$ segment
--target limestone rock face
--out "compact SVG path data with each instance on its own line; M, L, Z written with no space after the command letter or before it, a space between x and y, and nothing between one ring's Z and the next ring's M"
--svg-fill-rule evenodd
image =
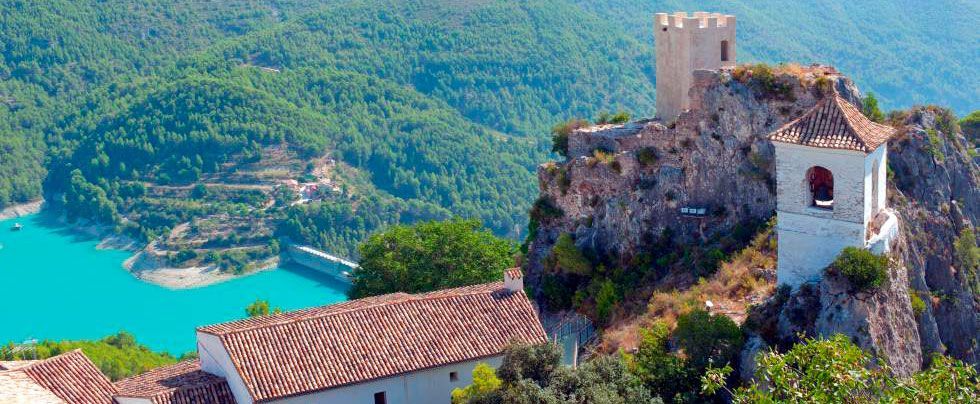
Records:
M775 81L786 85L781 92L734 79L729 71L697 71L691 93L692 109L681 114L676 121L644 120L621 125L603 125L580 129L569 135L567 160L543 165L538 170L540 197L561 213L531 217L535 230L523 264L530 290L539 292L551 249L561 233L570 233L580 249L592 251L606 262L620 263L625 268L668 228L679 243L698 244L715 236L730 234L748 221L765 220L775 212L773 148L765 135L808 110L832 87L844 98L856 102L860 96L851 81L826 67L803 68L804 77L778 72ZM872 294L849 294L841 280L832 277L774 298L755 309L764 314L748 316L758 330L754 352L767 345L783 350L803 336L843 333L884 359L900 375L919 370L930 352L943 352L973 363L980 363L977 346L980 333L980 298L970 285L980 285L977 273L957 269L953 259L953 242L964 227L977 225L980 212L980 175L975 161L968 155L961 138L937 131L937 114L929 108L919 108L897 125L901 133L889 143L889 204L900 216L900 235L892 249L895 263L886 286ZM926 311L914 315L910 302L910 292L926 301ZM680 213L686 207L705 209L703 218L694 219ZM816 75L823 86L812 85Z
M846 334L860 347L887 361L893 372L900 377L909 376L920 370L923 360L918 329L910 304L908 282L904 266L894 262L889 271L889 279L884 286L873 292L852 292L846 280L834 275L827 275L820 284L820 309L814 325L814 333L825 338L835 334Z
M918 322L924 351L945 353L977 365L980 361L979 341L980 329L980 274L960 268L955 261L953 244L964 228L980 226L980 170L975 159L970 158L963 137L943 132L942 111L927 107L913 109L906 119L904 130L889 146L890 169L894 172L893 189L889 189L890 203L896 209L903 223L901 257L907 266L910 286L927 304Z
M805 79L789 74L776 75L776 80L786 86L786 93L774 94L734 79L728 71L695 71L695 86L691 89L692 107L675 121L643 120L623 125L601 125L577 130L570 135L566 162L543 164L538 170L541 198L549 200L564 212L560 218L539 219L537 233L530 246L525 265L531 285L538 283L544 260L560 233L573 233L577 245L627 264L642 248L669 228L681 242L697 242L718 234L728 234L737 224L770 218L775 209L773 147L766 137L773 130L811 108L821 98L821 90L811 84L815 76L823 77L846 98L853 100L859 98L852 82L829 67L812 67L805 71L811 85L803 85ZM683 207L704 208L705 219L690 219L680 213Z

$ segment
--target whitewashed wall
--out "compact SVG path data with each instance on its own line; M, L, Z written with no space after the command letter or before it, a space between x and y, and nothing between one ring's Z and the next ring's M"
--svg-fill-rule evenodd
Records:
M462 362L441 367L414 372L403 375L321 391L274 401L278 404L325 404L329 403L374 404L374 393L385 391L388 404L449 404L451 400L451 393L454 388L462 388L472 383L472 371L478 363L486 363L495 368L499 366L502 360L502 355L480 360ZM459 379L454 382L450 382L450 372L457 372Z
M252 404L253 402L249 393L242 379L235 369L230 357L220 340L220 338L214 335L197 331L198 352L202 370L209 373L224 377L228 383L237 403L240 404Z
M836 257L843 248L849 246L863 247L871 208L871 178L883 175L885 165L883 147L867 156L863 152L818 148L774 142L776 150L778 260L777 279L779 283L797 287L802 283L820 280L824 270ZM806 173L812 166L820 166L832 171L834 182L834 207L832 211L810 207L811 199ZM875 158L880 159L878 174L872 176L871 169ZM879 190L884 195L883 185Z

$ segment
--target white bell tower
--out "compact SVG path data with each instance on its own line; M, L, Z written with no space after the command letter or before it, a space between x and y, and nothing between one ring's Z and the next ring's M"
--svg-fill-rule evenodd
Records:
M846 246L867 247L877 254L887 252L889 242L897 232L897 219L886 207L887 140L896 132L892 127L871 122L854 105L835 94L823 99L807 113L770 134L775 150L777 186L778 282L795 288L804 283L820 280L824 270Z

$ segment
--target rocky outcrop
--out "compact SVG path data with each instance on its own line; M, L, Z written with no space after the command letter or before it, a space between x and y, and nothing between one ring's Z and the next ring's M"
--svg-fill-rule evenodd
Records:
M903 223L901 257L907 266L910 285L916 294L927 303L919 319L919 331L922 337L922 350L928 353L944 353L979 365L978 340L980 336L980 275L961 266L955 259L954 242L964 229L977 227L980 213L980 170L975 159L971 158L965 138L952 132L951 118L945 110L933 107L920 107L913 110L898 123L904 124L900 135L889 144L890 169L895 173L889 201L899 214Z
M710 246L740 231L740 225L770 217L775 208L773 149L765 135L807 110L832 89L854 103L860 98L852 83L831 68L817 66L779 71L766 81L727 71L697 71L691 93L693 107L675 121L643 120L621 125L604 125L578 129L569 135L566 161L542 165L538 172L541 193L538 205L549 207L532 212L533 233L524 264L529 286L540 292L541 281L549 269L551 248L562 233L571 234L576 246L607 264L629 269L644 252L656 247L660 235L667 229L679 243ZM958 136L944 133L949 121L933 108L920 108L891 122L901 133L889 143L890 203L900 218L899 237L893 242L889 282L874 292L851 293L843 281L832 276L791 293L787 288L749 314L753 343L744 354L751 356L769 347L786 348L801 337L843 333L887 363L900 376L918 371L932 352L943 352L977 364L977 337L980 333L980 303L970 285L980 285L976 272L957 269L953 257L953 243L964 228L974 226L980 207L977 167ZM924 312L913 312L911 296L918 296L927 302ZM696 208L693 216L681 208ZM685 287L673 278L671 286Z
M815 319L813 333L818 336L827 337L837 334L849 335L855 344L872 353L878 358L885 360L894 373L899 376L909 376L921 369L923 359L920 344L920 337L911 307L906 269L898 260L894 260L889 270L889 279L883 286L872 292L852 292L848 282L839 276L831 274L826 275L820 285L820 308Z
M538 171L541 197L561 210L560 217L531 217L538 229L529 248L525 267L533 286L551 247L561 233L573 233L577 245L609 259L618 265L626 265L668 227L680 242L698 242L729 233L742 223L769 218L775 210L773 149L766 137L768 133L812 107L832 85L847 99L857 100L857 91L849 80L827 67L815 66L792 72L777 72L772 81L762 84L752 79L736 80L731 71L697 71L691 92L693 107L674 121L644 120L622 125L599 125L578 130L569 135L567 161L542 165ZM704 210L705 218L691 219L680 211L687 206Z

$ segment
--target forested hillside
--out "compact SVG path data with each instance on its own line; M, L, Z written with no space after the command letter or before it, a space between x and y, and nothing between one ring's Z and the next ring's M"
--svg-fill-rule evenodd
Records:
M692 11L716 11L737 15L738 62L763 62L770 63L795 62L802 64L817 63L833 65L853 79L865 91L875 92L885 109L907 108L915 104L936 104L951 107L961 116L979 108L980 81L976 80L976 67L980 60L980 32L975 21L980 13L980 3L968 0L948 0L924 2L909 0L869 0L859 1L819 0L802 2L789 0L572 0L584 8L612 21L617 21L652 52L652 15L657 12Z
M250 258L275 252L274 234L287 235L348 256L365 235L389 224L455 215L478 218L499 234L520 237L534 190L534 166L547 159L549 128L556 122L573 117L593 117L602 111L627 111L641 117L653 114L654 82L652 43L649 33L652 12L695 8L678 2L544 0L535 2L266 0L224 2L107 0L33 2L1 0L0 27L7 37L0 44L0 207L47 195L72 218L94 219L145 240L161 239L185 261L199 259L206 249L245 246L257 249ZM958 7L975 13L975 5L920 5L914 19L905 7L882 6L874 17L847 4L826 1L814 6L775 4L752 7L742 2L703 2L697 8L734 12L739 16L740 60L834 62L891 106L929 99L968 109L978 88L967 72L977 58L976 33L964 27ZM944 47L926 46L940 37L937 20L962 33ZM319 186L315 194L303 195L286 185L295 181Z

